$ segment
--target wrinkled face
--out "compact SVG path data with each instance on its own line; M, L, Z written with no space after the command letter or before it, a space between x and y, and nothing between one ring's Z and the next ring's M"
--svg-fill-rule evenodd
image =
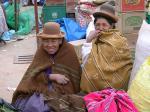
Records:
M109 23L105 18L101 18L97 19L97 20L95 24L95 29L98 30L102 31L107 30L112 28L112 27Z
M59 49L61 43L62 45L62 39L42 39L42 45L44 50L48 52L48 54L52 55L55 54Z

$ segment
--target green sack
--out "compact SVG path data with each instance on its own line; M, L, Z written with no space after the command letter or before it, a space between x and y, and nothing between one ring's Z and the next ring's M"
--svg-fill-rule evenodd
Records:
M15 33L19 35L24 35L28 34L32 31L34 23L33 19L34 19L34 12L32 10L29 10L25 11L19 12L18 23L18 31ZM14 9L15 11L14 6L14 4L9 4L7 8L5 9L6 15L6 20L9 28L14 29L15 29L15 16L14 16L15 14ZM33 13L28 13L32 11ZM19 4L17 4L18 6L19 8ZM33 16L30 15L32 14Z
M0 97L0 112L17 112L17 108L16 110L13 106L2 99Z

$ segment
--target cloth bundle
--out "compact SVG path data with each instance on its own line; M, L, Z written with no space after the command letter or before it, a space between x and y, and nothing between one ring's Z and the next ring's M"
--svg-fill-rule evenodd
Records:
M138 112L138 111L129 97L126 92L125 92L121 90L117 90L110 88L106 88L108 89L105 89L101 91L93 92L89 94L84 97L84 100L86 104L86 106L88 110L88 112Z

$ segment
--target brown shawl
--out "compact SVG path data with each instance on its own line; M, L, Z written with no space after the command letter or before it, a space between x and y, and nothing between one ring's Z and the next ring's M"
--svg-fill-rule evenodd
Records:
M33 60L33 61L27 70L25 74L17 88L13 96L12 102L14 103L18 98L20 98L32 95L34 92L38 92L42 93L48 98L53 97L57 97L62 95L71 94L79 92L81 69L80 65L73 47L72 45L68 43L64 40L63 43L60 48L56 55L55 54L54 59L51 59L47 52L46 52L40 47L37 51ZM50 91L48 91L48 79L45 74L45 70L49 67L53 68L52 69L52 73L56 73L63 74L70 79L70 82L66 85L62 85L55 83L57 82L52 82L52 87L54 88Z
M126 38L122 37L120 33L116 30L108 30L110 31L102 32L99 38L94 40L92 44L92 49L87 61L87 62L83 68L81 82L81 90L85 92L89 92L94 91L101 90L107 87L113 87L117 89L122 89L127 90L128 81L130 76L130 74L132 67L132 61L130 51L127 42Z

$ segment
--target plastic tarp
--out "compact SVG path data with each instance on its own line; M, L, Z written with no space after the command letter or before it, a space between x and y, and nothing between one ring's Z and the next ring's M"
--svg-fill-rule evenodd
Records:
M23 13L19 13L18 24L18 31L15 33L21 35L25 35L31 32L31 31L33 27L32 23L33 23L30 16L27 12L21 12ZM14 9L14 4L10 5L10 3L6 9L5 8L6 14L6 18L8 26L12 29L15 29L15 19L14 12L15 14Z
M85 38L86 32L87 27L82 27L76 22L75 21L75 20L68 18L60 18L62 19L57 19L56 22L60 24L61 30L65 33L65 37L67 41L71 41L78 40Z
M34 7L30 7L23 10L21 10L19 11L18 26L18 32L17 30L16 34L21 35L25 35L30 33L35 25L34 11ZM8 25L10 29L15 29L15 19L14 12L15 14L14 9L14 4L11 5L10 3L9 5L7 1L4 5L5 6L5 10L7 19L6 20ZM39 11L38 13L39 15L41 14L41 10L39 7ZM20 10L21 9L23 8L20 8L19 4L17 4Z

